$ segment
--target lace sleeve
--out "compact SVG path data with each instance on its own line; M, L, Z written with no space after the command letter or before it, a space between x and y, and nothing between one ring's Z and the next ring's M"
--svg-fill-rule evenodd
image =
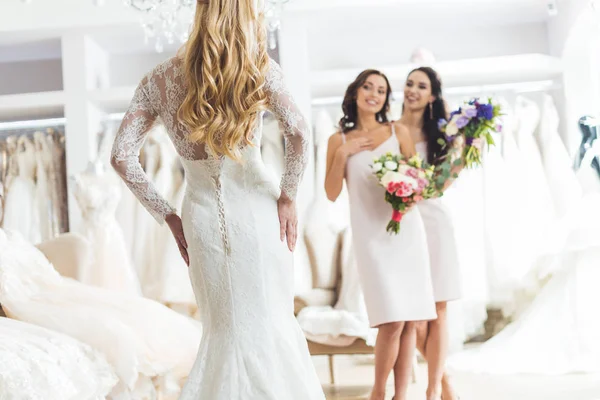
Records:
M283 193L291 199L295 198L297 193L298 187L308 162L308 151L310 136L310 127L298 108L289 92L285 86L283 74L281 68L275 61L271 60L270 70L266 80L266 88L269 108L273 112L283 128L283 132L285 140L285 165L280 187Z
M128 110L116 135L111 154L111 164L130 189L161 226L166 216L176 211L158 192L145 173L139 161L139 154L149 130L152 126L158 115L152 106L145 89L146 77L137 88Z

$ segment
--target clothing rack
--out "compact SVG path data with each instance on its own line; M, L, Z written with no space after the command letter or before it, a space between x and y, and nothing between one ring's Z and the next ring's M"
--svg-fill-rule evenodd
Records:
M2 189L0 199L0 226L4 226L6 200L9 195L12 183L20 173L17 158L22 150L19 143L25 136L34 147L33 154L35 175L31 177L37 186L40 172L38 168L43 168L43 174L48 192L40 195L39 203L45 199L48 203L48 214L39 216L45 220L51 219L50 224L55 235L68 231L69 227L67 208L67 199L65 153L65 142L64 127L59 124L54 127L47 123L48 120L43 120L46 122L37 124L31 123L19 125L13 123L0 129L0 185ZM38 142L35 135L41 135L42 141ZM48 231L43 235L47 236ZM43 237L47 239L51 237Z

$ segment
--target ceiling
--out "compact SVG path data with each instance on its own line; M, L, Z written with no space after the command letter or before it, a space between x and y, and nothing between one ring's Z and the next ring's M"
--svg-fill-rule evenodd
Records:
M393 38L420 42L424 32L444 33L459 30L466 36L484 27L491 29L500 26L535 24L541 26L549 17L545 8L546 0L293 0L287 5L286 18L306 18L308 22L310 46L315 48L316 54L313 58L325 60L329 49L343 49L350 41L361 46L378 46L381 38L393 44ZM101 7L94 6L91 0L35 0L30 4L24 4L19 0L2 0L0 7L0 62L28 60L35 57L44 58L60 58L60 35L73 30L88 32L104 48L113 54L154 52L153 45L145 43L137 14L123 6L122 0L105 0L105 5ZM344 61L344 56L333 51L330 58ZM328 68L329 64L325 62L313 66L318 69ZM173 51L179 44L167 45L167 51Z

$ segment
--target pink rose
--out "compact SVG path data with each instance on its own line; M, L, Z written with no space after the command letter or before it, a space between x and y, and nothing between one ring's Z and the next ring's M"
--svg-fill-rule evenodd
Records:
M416 202L422 201L423 199L423 197L421 195L417 195L413 197L413 200Z
M390 182L387 187L387 191L391 194L395 193L399 188L400 184L399 182Z
M415 179L417 179L419 174L417 169L412 168L406 172L406 175Z
M399 197L407 197L413 194L415 192L414 191L410 184L409 184L405 182L400 182L399 185L398 189L396 191L396 196Z

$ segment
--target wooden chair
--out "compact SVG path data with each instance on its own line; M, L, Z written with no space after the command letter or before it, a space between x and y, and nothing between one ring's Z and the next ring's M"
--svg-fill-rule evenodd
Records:
M309 258L311 262L311 271L313 278L313 288L309 291L295 297L294 302L294 311L296 316L304 307L311 306L329 306L333 307L337 302L339 290L339 285L341 282L341 262L343 262L343 246L349 245L350 232L340 232L339 236L331 257L331 262L321 263L316 262L317 258L309 254ZM361 338L357 338L351 345L345 346L335 346L322 344L307 340L310 353L313 356L327 356L329 360L330 383L335 385L334 355L369 355L374 354L374 347L370 346ZM413 383L416 382L416 368L417 358L415 357L412 372L412 377ZM310 254L312 250L310 238L306 238L307 248Z

